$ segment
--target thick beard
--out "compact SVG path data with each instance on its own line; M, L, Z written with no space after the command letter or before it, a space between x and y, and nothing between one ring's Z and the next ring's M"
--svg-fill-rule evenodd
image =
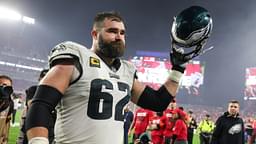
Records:
M99 43L100 52L105 56L111 58L117 58L123 56L125 47L124 43L121 40L109 42L104 41L104 40L101 35L99 38L99 42L98 45Z

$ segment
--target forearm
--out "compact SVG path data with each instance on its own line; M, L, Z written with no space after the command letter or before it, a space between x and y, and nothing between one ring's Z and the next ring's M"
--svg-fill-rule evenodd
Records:
M26 133L29 141L29 144L47 144L49 143L48 138L48 130L49 126L48 125L51 120L50 110L47 109L44 105L45 104L37 103L32 103L32 105L28 112L26 121L25 125L26 129Z
M49 123L50 124L54 122L54 118L52 114L57 104L60 100L62 96L62 92L61 94L57 89L50 86L44 85L42 85L38 86L37 90L27 114L26 124L26 128L28 137L28 139L33 141L34 142L29 144L40 144L41 140L43 144L47 144L48 140L48 130L50 127Z
M168 91L167 88L163 85L157 90L155 90L151 88L148 86L146 86L143 92L140 96L137 104L141 107L152 110L157 112L161 112L165 110L168 106L170 102L174 99L174 95L173 97Z
M134 81L132 92L132 96L131 100L136 104L137 104L142 107L148 109L155 111L160 112L166 109L171 101L174 99L177 93L179 86L179 82L183 74L184 73L174 70L173 70L170 75L168 79L166 80L165 84L161 86L158 90L155 90L148 86L143 85L143 84L136 79Z
M179 76L175 76L175 79L173 75L170 75L169 77L164 84L164 85L170 94L175 97L178 91L179 86L179 82L181 78L182 74L183 75L181 72ZM176 72L174 73L178 73L180 72Z
M29 129L26 134L27 134L28 140L29 140L35 137L43 137L48 138L48 129L44 127L34 127L30 129Z

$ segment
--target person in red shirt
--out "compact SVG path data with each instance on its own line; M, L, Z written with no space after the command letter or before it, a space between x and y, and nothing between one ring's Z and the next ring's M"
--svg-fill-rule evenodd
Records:
M167 109L164 112L164 114L165 128L163 132L164 140L164 144L170 144L171 139L172 135L172 129L174 125L174 121L172 117L173 115L173 111L176 109L177 105L175 100L173 100L169 105Z
M172 138L172 144L185 144L189 143L187 141L187 129L186 120L187 116L185 112L179 109L176 109L173 113L173 117L175 121L174 123L175 123L173 128L172 131L173 129Z
M148 130L151 130L151 137L153 144L162 144L163 142L163 132L165 127L165 123L164 119L163 112L156 112L154 116L150 119L150 124L149 122Z
M256 128L254 128L252 134L252 135L248 141L248 144L254 144L255 143L256 135Z
M248 141L248 144L254 144L255 143L256 135L256 120L254 120L252 124L253 131L251 136Z
M149 123L150 118L153 116L153 111L148 110L143 108L138 108L135 113L135 117L131 127L132 130L134 127L134 132L133 141L134 141L139 138L140 135L145 132Z

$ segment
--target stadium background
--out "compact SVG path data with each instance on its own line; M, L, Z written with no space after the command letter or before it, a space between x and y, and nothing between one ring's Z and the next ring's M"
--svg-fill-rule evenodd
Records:
M186 0L174 0L170 1L166 0L159 1L149 0L132 0L126 1L110 0L106 1L92 0L78 0L74 1L64 0L36 0L1 0L0 6L5 6L18 11L24 15L35 18L35 24L31 25L21 22L16 22L9 20L0 19L0 73L10 75L14 80L14 86L16 94L24 98L24 90L30 86L36 84L39 73L41 69L47 67L47 56L53 46L60 42L67 40L75 41L90 47L91 43L90 35L91 23L96 12L106 10L117 10L123 15L127 23L127 49L124 58L129 59L140 54L138 51L145 51L165 53L165 58L169 59L168 54L170 47L170 38L169 34L172 18L183 8L193 5L199 5L205 7L211 12L213 19L213 32L206 47L214 46L213 50L197 59L204 65L204 82L200 90L200 96L197 100L191 95L181 90L177 97L186 104L192 103L195 104L225 107L226 103L231 99L236 99L241 101L243 110L251 111L256 109L256 105L254 100L244 100L244 94L246 79L246 68L255 67L256 58L254 53L256 53L254 36L256 32L254 28L256 21L256 1L252 0L243 1L239 0L227 0L223 1L205 0L192 1ZM20 65L29 67L23 68L19 67Z

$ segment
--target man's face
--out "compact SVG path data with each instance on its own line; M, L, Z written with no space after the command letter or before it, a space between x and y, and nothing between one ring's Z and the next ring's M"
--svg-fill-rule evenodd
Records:
M237 103L229 103L228 108L228 110L229 114L233 115L233 116L239 113L239 104Z
M173 113L173 117L172 115L173 119L177 119L179 116L180 115L179 114L177 112Z
M172 102L169 104L169 108L172 109L176 109L177 105L176 106L176 102Z
M0 86L4 86L0 88L2 88L6 86L12 86L12 82L8 79L4 78L0 78ZM2 90L4 89L1 89L0 96L1 96L0 103L1 108L4 104L5 102L6 104L6 98L8 98L8 95L4 95L6 94L1 92L4 92ZM10 90L9 88L8 90Z
M1 78L0 81L0 86L12 86L12 84L10 80L9 79Z
M206 120L210 120L210 117L208 116L205 117Z
M103 24L103 28L98 32L98 43L100 52L105 56L111 58L115 58L123 56L125 48L125 27L123 23L123 22L112 21L111 19L105 19Z

